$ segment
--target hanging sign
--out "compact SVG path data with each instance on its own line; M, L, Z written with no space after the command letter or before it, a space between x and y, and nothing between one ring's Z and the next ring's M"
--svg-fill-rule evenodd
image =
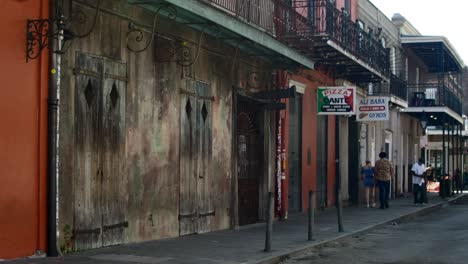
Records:
M358 100L357 109L357 121L384 121L389 120L389 102L388 97L376 97L368 96L370 97L363 98Z
M355 109L356 87L318 87L317 98L318 114L325 115L352 115L355 113Z
M420 136L420 148L424 148L428 147L428 139L427 135L422 135L424 136Z

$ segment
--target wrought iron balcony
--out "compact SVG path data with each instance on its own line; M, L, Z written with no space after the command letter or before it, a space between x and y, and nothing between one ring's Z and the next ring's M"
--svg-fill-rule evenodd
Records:
M384 48L378 40L359 27L356 23L351 20L350 16L336 8L334 3L327 0L313 0L314 9L313 16L313 27L315 35L322 37L326 40L331 40L340 45L342 48L385 76L388 76L390 72L389 55L389 50Z
M460 116L462 115L462 98L458 96L450 89L446 86L437 84L429 83L416 85L414 84L408 85L409 107L447 107L449 108Z
M294 48L307 55L312 43L313 32L309 21L306 16L298 12L297 8L284 0L202 0L223 10L241 20L268 33L282 43L290 47Z
M346 14L338 9L329 0L295 0L291 1L279 0L204 0L242 20L265 31L282 43L299 51L306 56L324 65L335 67L337 74L357 82L367 82L380 80L384 77L389 77L389 51L382 46L377 40L363 30ZM338 50L333 45L338 45ZM332 45L327 41L333 41Z
M395 75L391 74L390 81L390 94L393 96L395 96L405 101L407 101L408 96L408 92L407 81L401 79Z
M226 11L239 19L257 27L274 36L274 17L275 7L272 0L202 0L220 8Z
M352 21L348 15L338 9L327 0L205 0L191 1L169 0L126 0L133 5L137 5L155 12L155 22L159 15L168 17L174 21L182 23L202 32L216 37L228 44L243 50L266 57L275 63L293 65L299 64L309 68L325 66L325 70L332 70L336 78L344 78L356 83L363 83L385 81L389 81L389 52L374 38L359 28L357 24ZM128 32L140 36L142 31L137 28L133 28ZM143 48L138 52L144 50L151 45L151 37ZM158 23L153 23L152 32L157 32Z
M390 79L390 83L373 83L368 89L368 95L379 96L386 96L391 97L389 96L397 97L402 100L406 102L407 102L407 94L408 90L407 86L407 82L401 79L395 75L391 74Z

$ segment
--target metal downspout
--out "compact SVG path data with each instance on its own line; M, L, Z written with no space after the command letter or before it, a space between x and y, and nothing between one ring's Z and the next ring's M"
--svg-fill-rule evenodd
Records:
M57 145L58 141L58 107L59 109L58 83L60 71L59 70L60 55L57 51L59 50L61 40L51 37L49 40L49 53L50 63L49 78L48 101L48 122L47 147L48 151L47 160L47 188L48 186L47 196L47 256L57 256L59 253L57 245L57 168L58 161L57 157L58 153ZM54 22L52 22L59 14L59 0L50 0L50 15L51 21L50 26L53 33L56 29L58 25Z
M335 190L336 196L337 218L338 222L338 231L340 232L344 232L342 217L342 211L341 184L340 161L340 143L339 145L340 139L340 120L339 116L335 116L335 164L336 186Z

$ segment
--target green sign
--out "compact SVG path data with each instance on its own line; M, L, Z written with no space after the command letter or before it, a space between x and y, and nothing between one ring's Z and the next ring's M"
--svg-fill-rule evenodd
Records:
M318 114L327 115L354 115L355 111L356 87L319 87L318 89L317 96Z

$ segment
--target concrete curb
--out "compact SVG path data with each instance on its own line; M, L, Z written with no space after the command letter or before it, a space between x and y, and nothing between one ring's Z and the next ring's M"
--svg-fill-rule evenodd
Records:
M456 197L447 199L447 200L433 204L427 206L411 212L394 217L376 224L371 225L348 233L344 233L332 238L314 242L291 250L285 250L274 254L259 260L246 262L249 264L276 264L287 259L303 254L312 249L324 246L328 244L346 239L351 237L356 236L362 235L371 231L395 222L403 222L429 213L449 205L457 202L457 200L464 197L468 197L468 194L462 194Z

